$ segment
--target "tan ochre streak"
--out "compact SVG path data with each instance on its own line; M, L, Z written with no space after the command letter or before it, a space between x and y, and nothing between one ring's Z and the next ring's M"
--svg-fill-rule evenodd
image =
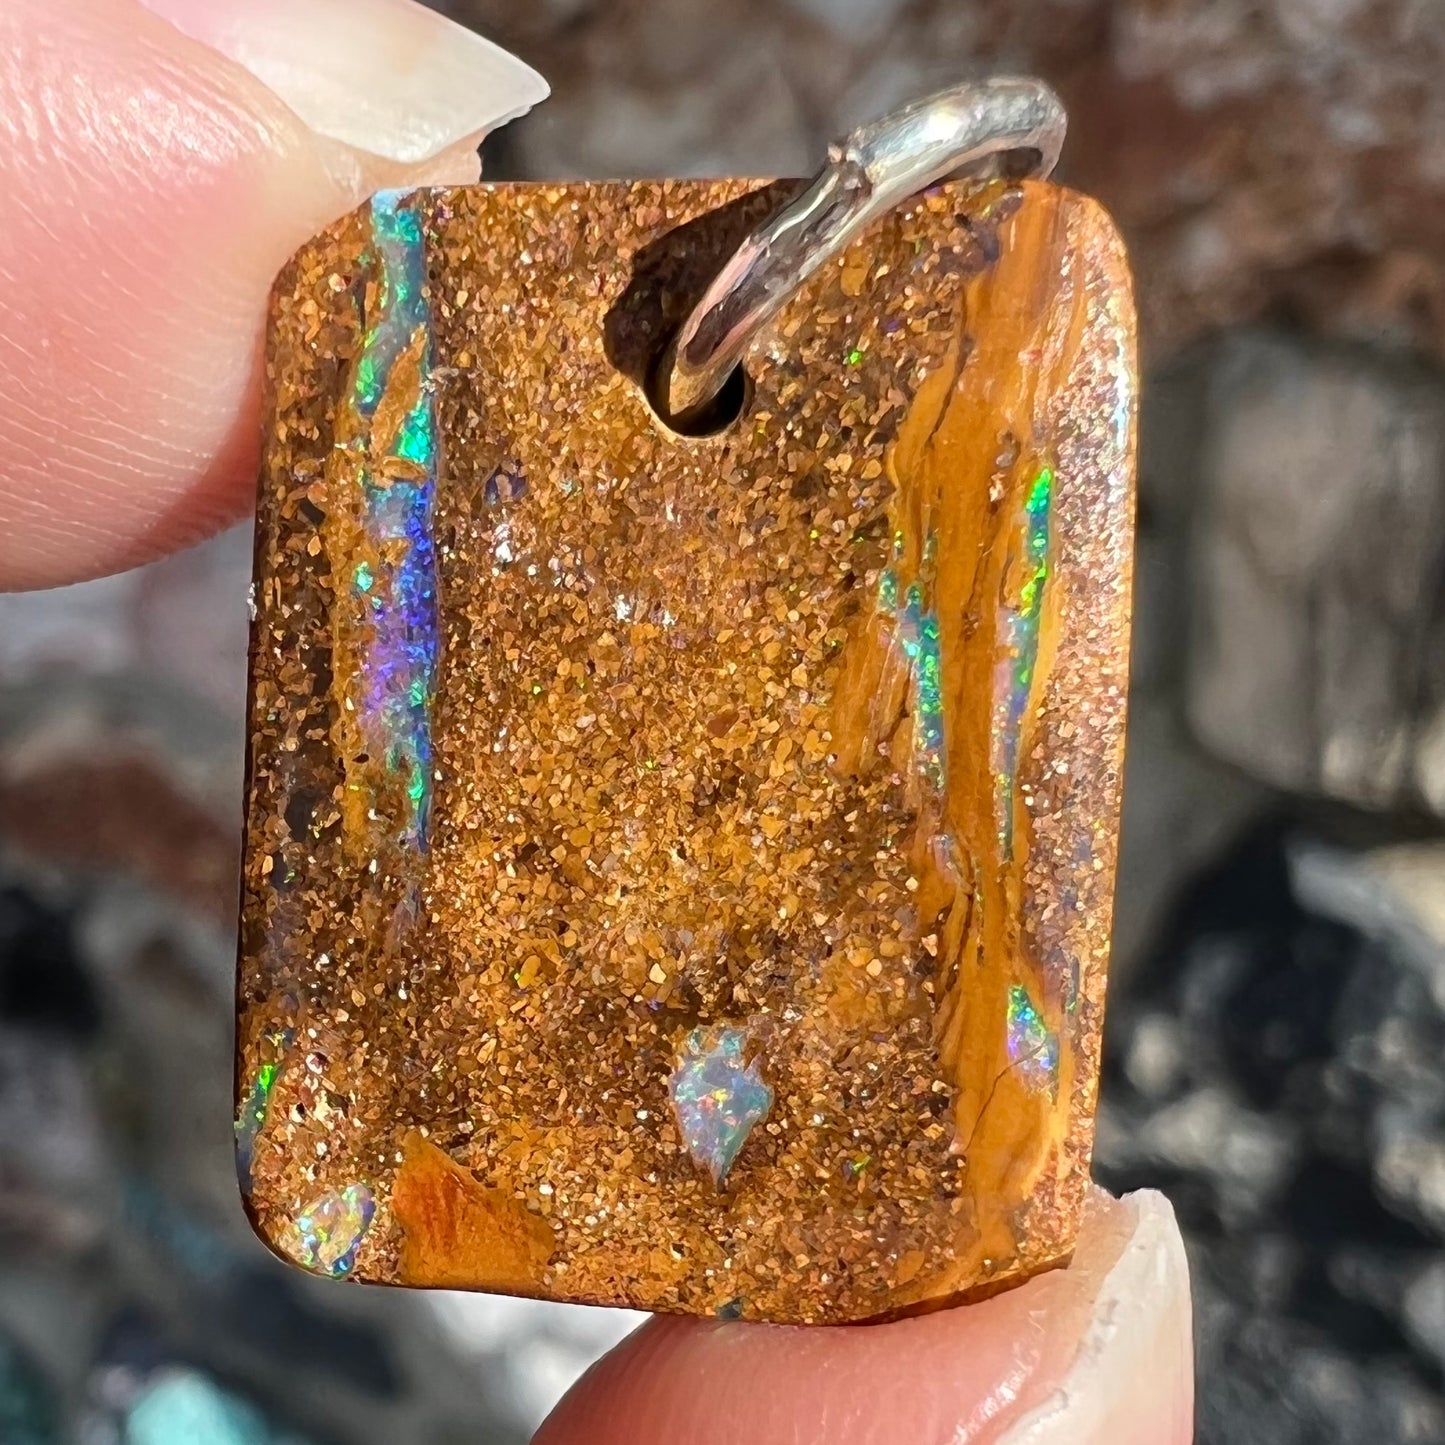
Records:
M399 1265L399 1283L420 1286L525 1291L536 1284L554 1251L555 1242L548 1224L507 1191L488 1187L416 1131L405 1140L403 1159L392 1190L392 1210L403 1236Z
M932 373L918 390L888 460L895 487L889 522L902 539L898 591L919 575L930 531L934 533L933 596L939 619L945 693L946 785L942 799L921 798L915 845L920 915L937 921L938 949L936 1020L941 1067L955 1085L956 1147L966 1153L971 1247L927 1281L921 1294L944 1293L1010 1250L1016 1227L1014 1200L1031 1195L1040 1176L1060 1168L1077 1062L1058 997L1045 998L1044 980L1023 935L1032 824L1021 782L1036 741L1036 717L1057 649L1068 579L1051 555L1033 678L1019 738L1011 850L999 837L999 786L992 764L1000 617L1024 582L1024 501L1041 468L1056 462L1047 416L1082 350L1094 341L1064 194L1045 191L1004 222L998 261L968 282L950 363ZM909 706L907 680L887 616L867 620L838 693L842 759L863 768L899 711ZM1015 982L1026 986L1061 1043L1055 1093L1032 1086L1008 1058L1005 1022L1008 991ZM871 686L875 733L867 738L849 732L846 720ZM1073 479L1058 474L1055 494ZM896 762L901 755L897 740L887 750Z

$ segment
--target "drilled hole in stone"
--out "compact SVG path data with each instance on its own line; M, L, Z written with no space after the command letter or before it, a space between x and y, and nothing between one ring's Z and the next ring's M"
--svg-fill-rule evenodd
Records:
M649 401L659 419L672 431L683 436L700 438L716 435L730 428L744 414L751 397L752 383L741 365L734 368L714 397L697 407L676 415L670 414L665 403L665 383L664 370L669 358L665 353L649 374L646 392Z

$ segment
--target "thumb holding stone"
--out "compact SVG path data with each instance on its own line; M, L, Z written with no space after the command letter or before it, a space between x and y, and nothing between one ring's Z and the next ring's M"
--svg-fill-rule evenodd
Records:
M544 98L546 85L523 63L409 0L66 0L8 0L0 12L0 183L10 205L0 236L0 455L0 587L46 586L130 565L205 535L244 511L254 484L266 293L277 270L301 241L382 187L469 182L477 177L476 145L485 132Z
M1188 1267L1172 1208L1160 1194L1141 1193L1118 1200L1094 1191L1072 1263L986 1301L884 1325L809 1327L659 1318L643 1326L584 1374L542 1428L532 1445L894 1445L1188 1445L1193 1437L1192 1338Z
M544 99L548 88L538 75L498 46L409 0L157 0L142 0L148 9L245 68L284 101L314 133L344 143L364 157L416 168L438 183L464 183L477 178L476 148L483 135Z

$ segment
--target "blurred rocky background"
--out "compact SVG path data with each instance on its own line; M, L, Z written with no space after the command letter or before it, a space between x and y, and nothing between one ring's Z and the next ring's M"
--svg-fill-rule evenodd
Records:
M1073 124L1062 178L1097 193L1118 216L1138 265L1146 363L1136 656L1117 954L1098 1173L1111 1187L1161 1186L1180 1210L1196 1271L1203 1445L1425 1445L1445 1437L1445 371L1445 7L1416 0L440 0L440 7L508 44L549 75L555 98L485 148L491 177L804 172L845 126L960 75L1015 69L1043 74L1067 99ZM632 1321L602 1313L457 1296L337 1289L281 1268L252 1241L237 1206L231 1155L231 1005L249 541L240 531L146 571L51 594L0 599L0 1441L132 1445L519 1442L571 1376Z

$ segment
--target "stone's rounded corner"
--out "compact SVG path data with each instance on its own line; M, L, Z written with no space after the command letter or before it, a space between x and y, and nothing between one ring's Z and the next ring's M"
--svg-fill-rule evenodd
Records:
M391 1281L369 1278L364 1268L357 1268L357 1255L370 1230L375 1212L375 1200L365 1186L321 1192L296 1218L289 1217L279 1210L262 1210L238 1170L237 1196L250 1231L265 1250L289 1268L312 1277L352 1283L387 1283ZM310 1251L312 1258L301 1257L297 1251Z
M1056 186L1052 182L1046 183L1061 192L1076 217L1089 243L1098 248L1098 253L1117 273L1117 277L1131 301L1133 297L1133 274L1124 237L1112 213L1104 203L1090 193L1079 191L1070 187Z
M1107 334L1114 339L1134 380L1131 414L1129 485L1133 489L1137 455L1138 361L1139 316L1133 268L1125 240L1109 210L1094 197L1081 193L1070 192L1076 199L1078 220L1076 245L1085 262L1090 288L1101 301L1096 325L1101 339Z
M320 268L333 269L338 258L349 257L359 259L363 251L375 198L369 198L301 243L284 262L273 281L269 298L269 315L273 323L287 302L310 293L312 280Z
M253 1197L238 1174L236 1185L237 1198L244 1218L254 1238L267 1252L292 1269L302 1273L311 1273L288 1251L283 1242L285 1235L284 1223L273 1216L266 1216L257 1208Z

